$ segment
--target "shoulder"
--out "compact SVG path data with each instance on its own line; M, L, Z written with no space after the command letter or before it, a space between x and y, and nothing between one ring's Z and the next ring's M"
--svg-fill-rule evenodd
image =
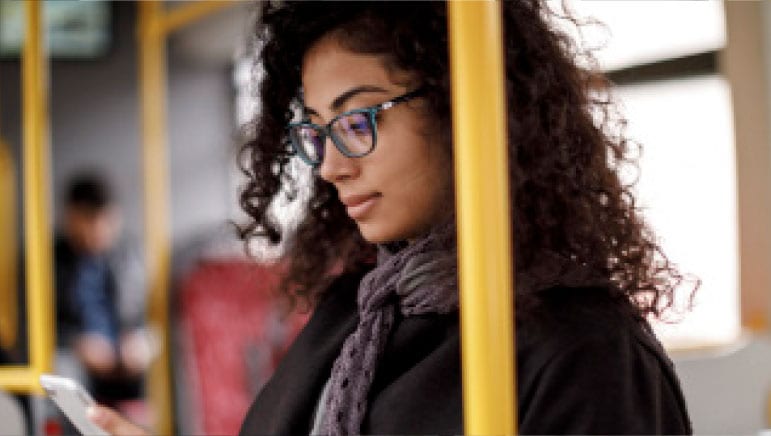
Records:
M558 288L543 292L538 305L518 323L518 380L520 392L523 429L545 429L552 433L606 433L648 432L681 433L691 431L685 405L673 365L645 321L638 318L628 300L614 297L608 288Z
M328 314L335 316L356 312L357 308L356 297L360 281L366 272L363 271L357 271L337 276L322 294L314 306L311 321L315 318L326 318Z
M242 426L241 435L258 434L307 434L319 395L330 373L333 364L344 341L355 328L358 318L356 307L356 293L362 273L343 274L335 280L317 303L310 319L288 350L268 383L264 386L249 410Z
M539 293L537 302L532 309L518 317L517 324L518 351L521 359L525 360L534 370L538 370L561 359L596 358L596 367L619 365L626 361L643 360L659 365L666 371L673 371L672 364L647 322L640 318L632 304L623 296L615 296L610 289L599 287L554 288Z
M300 333L290 349L290 353L296 353L298 357L309 354L314 355L322 348L322 344L328 344L327 353L331 353L334 348L339 347L347 336L355 327L358 317L356 298L359 283L363 274L358 272L340 275L331 284L316 305L306 325Z
M518 311L517 318L518 340L522 341L523 347L536 347L542 350L547 348L549 352L564 350L566 345L608 344L635 338L655 342L647 322L637 316L636 311L626 297L614 295L610 289L601 287L557 287L541 291L531 297L527 309Z

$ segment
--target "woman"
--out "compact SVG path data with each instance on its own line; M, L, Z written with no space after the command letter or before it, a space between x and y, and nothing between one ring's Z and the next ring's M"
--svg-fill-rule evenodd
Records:
M462 416L449 73L445 3L289 2L264 4L258 29L264 78L260 87L261 113L255 123L255 139L245 146L249 183L240 200L252 219L243 236L269 238L273 243L288 237L290 268L283 290L296 302L313 304L315 313L247 414L241 434L388 434L463 433ZM555 29L553 16L540 0L502 2L505 33L510 172L517 292L517 382L519 431L524 434L595 433L691 433L691 427L674 369L645 320L670 308L682 277L667 260L635 209L630 187L622 184L616 171L628 161L628 143L612 122L596 76L578 68L572 41ZM268 211L287 185L295 195L298 181L288 167L298 157L313 168L313 186L302 223L290 232L280 228ZM121 422L103 410L103 426Z

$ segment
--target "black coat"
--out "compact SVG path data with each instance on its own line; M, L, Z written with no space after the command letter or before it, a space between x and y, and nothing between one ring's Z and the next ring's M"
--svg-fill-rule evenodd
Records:
M679 434L692 433L684 401L673 367L656 340L641 323L634 320L626 306L611 299L606 290L591 288L555 289L539 292L539 304L517 322L517 380L519 433L524 434ZM459 326L457 314L397 318L370 392L368 410L361 431L366 434L463 434ZM270 434L307 435L310 431L314 412L322 389L345 339L356 328L357 318L355 297L360 276L343 276L334 284L290 349L271 380L258 396L248 413L241 430L241 436Z

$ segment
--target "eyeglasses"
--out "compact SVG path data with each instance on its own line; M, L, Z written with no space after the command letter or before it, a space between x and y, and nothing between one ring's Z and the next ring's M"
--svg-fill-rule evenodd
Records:
M323 161L326 138L330 137L334 145L344 156L352 158L362 157L370 153L374 150L377 140L377 124L376 115L380 112L419 96L423 90L417 89L374 106L352 110L338 115L325 125L319 125L308 122L290 123L287 128L290 141L294 151L306 163L315 167L320 165Z

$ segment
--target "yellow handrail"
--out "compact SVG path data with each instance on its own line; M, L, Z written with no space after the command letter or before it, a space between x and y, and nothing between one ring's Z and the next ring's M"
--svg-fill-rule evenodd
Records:
M25 1L27 28L23 62L23 101L25 114L24 127L23 177L24 189L26 272L29 314L30 362L33 369L42 372L50 372L53 366L53 352L55 340L54 320L52 306L53 297L51 220L50 215L50 183L49 114L47 102L48 89L47 64L42 22L42 2L38 0ZM43 392L39 386L35 390Z
M5 366L0 369L0 388L11 392L24 393L43 393L42 389L39 385L38 376L45 371L39 368L35 368L31 366Z
M506 124L505 84L500 3L495 1L474 1L452 0L448 5L453 111L460 273L464 410L465 432L471 435L511 435L516 433L516 401L515 397L512 253L509 218L509 190Z
M16 346L18 332L19 308L17 271L18 263L17 255L18 245L16 212L17 208L16 181L16 172L13 158L8 145L2 138L2 128L0 128L0 347L10 349Z
M145 258L149 280L148 319L150 327L160 341L160 352L150 369L148 387L151 406L157 413L154 425L156 434L168 435L173 432L172 402L170 378L170 349L168 307L168 293L170 266L168 168L166 120L166 35L163 31L163 2L138 2L139 10L138 31L142 145L142 157L144 177L144 192Z
M52 304L52 260L49 186L50 162L48 140L47 71L42 22L42 2L38 0L25 1L26 31L22 62L23 88L23 184L25 229L24 236L28 315L29 347L29 367L0 368L0 387L14 391L43 393L36 377L43 372L50 372L53 365L53 351L55 339Z
M15 166L8 146L0 136L0 347L10 349L16 345L18 325L18 307L17 252L18 248L16 212L17 208L16 199L16 175Z
M231 6L237 2L230 0L204 1L199 0L190 2L182 6L178 6L167 11L162 19L162 31L167 35L172 32L212 14Z
M171 434L174 428L172 412L172 392L170 376L171 367L168 304L171 249L170 244L170 206L166 120L166 39L170 33L236 3L228 0L218 1L202 0L191 2L166 10L162 1L138 1L139 12L138 23L139 72L142 134L142 157L144 176L144 193L145 257L149 279L148 317L150 326L160 341L160 353L150 370L148 381L149 397L152 407L157 413L155 434Z

